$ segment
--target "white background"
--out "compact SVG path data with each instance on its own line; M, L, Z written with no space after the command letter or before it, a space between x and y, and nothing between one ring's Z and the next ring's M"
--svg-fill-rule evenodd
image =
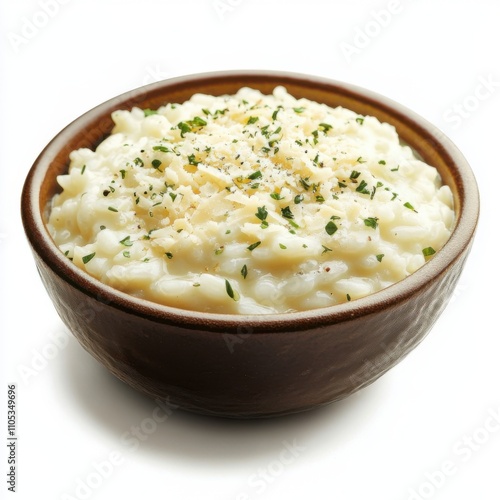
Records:
M1 436L6 436L7 383L17 383L18 441L18 499L218 499L327 499L413 500L421 498L498 500L500 496L500 381L498 307L498 268L500 100L500 3L495 0L364 0L360 1L210 0L161 1L147 0L48 0L45 13L42 0L1 1L1 75L0 222L2 381ZM452 301L428 337L407 359L373 385L342 402L309 413L265 421L243 422L201 417L176 410L154 430L152 417L162 415L154 403L115 380L75 342L58 318L40 282L24 236L18 209L22 184L30 166L45 144L65 125L90 108L118 94L156 80L191 73L230 69L272 69L314 74L363 86L397 100L439 126L461 148L476 174L482 197L482 217L474 248ZM0 496L8 498L6 440L2 439ZM136 427L146 429L135 442L122 439ZM285 451L286 445L295 447L295 455ZM94 471L100 462L101 476Z

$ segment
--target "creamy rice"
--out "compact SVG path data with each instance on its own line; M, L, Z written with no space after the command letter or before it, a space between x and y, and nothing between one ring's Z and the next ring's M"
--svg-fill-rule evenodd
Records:
M295 311L324 307L363 297L397 282L420 268L448 239L455 219L451 189L442 185L436 169L417 159L410 148L401 144L393 126L343 108L333 108L304 99L296 99L279 86L270 96L245 87L232 96L216 97L198 94L183 104L168 104L155 111L137 109L113 112L114 130L94 151L83 149L71 152L69 173L58 178L63 191L54 197L48 227L55 242L74 264L108 285L141 298L184 309L224 313L259 314Z

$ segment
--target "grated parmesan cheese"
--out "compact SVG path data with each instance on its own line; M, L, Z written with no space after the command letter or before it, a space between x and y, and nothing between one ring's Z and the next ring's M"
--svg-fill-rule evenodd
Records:
M115 123L114 132L93 151L86 148L71 152L69 173L57 179L64 191L54 197L48 227L55 242L74 264L108 285L141 298L184 309L222 313L259 314L296 311L325 307L371 294L401 280L421 267L449 238L454 221L453 201L450 189L442 184L436 169L419 160L408 146L401 145L395 128L370 116L362 116L343 108L333 108L304 99L296 99L278 86L270 96L245 87L232 96L195 95L184 104L168 104L156 110L115 111L112 116Z

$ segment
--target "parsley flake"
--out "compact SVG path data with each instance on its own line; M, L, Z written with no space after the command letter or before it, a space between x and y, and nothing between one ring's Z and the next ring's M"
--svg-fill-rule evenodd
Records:
M249 251L253 251L256 248L261 244L261 241L258 241L248 246L247 248Z
M378 218L376 217L370 217L366 219L364 219L364 222L365 226L370 227L374 229L376 229L378 225Z
M294 215L291 210L289 206L286 207L281 209L281 215L285 218L290 219L294 219Z
M428 248L424 248L422 251L423 254L426 258L431 256L435 254L437 252L431 247L426 247Z
M248 274L248 269L246 263L242 268L240 272L244 279L246 279L246 278Z
M126 237L120 241L120 244L125 245L123 246L129 247L133 245L133 243L134 242L130 241L130 236L128 236Z
M326 231L328 235L332 236L338 229L337 225L331 220L330 220L325 227L325 231Z
M261 206L263 207L258 207L257 211L256 216L259 220L263 221L267 218L268 212L265 206Z
M83 264L86 264L92 260L96 254L95 252L92 253L82 257Z
M226 291L229 297L235 301L238 301L240 297L237 291L233 290L233 289L229 281L226 278L225 283Z

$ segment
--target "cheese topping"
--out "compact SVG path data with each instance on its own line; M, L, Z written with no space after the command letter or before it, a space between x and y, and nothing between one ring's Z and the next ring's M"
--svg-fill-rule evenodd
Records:
M58 177L62 192L54 197L48 226L55 242L73 263L108 285L150 301L185 309L222 313L262 314L305 310L329 306L368 295L401 280L421 267L449 238L454 221L452 191L441 183L437 170L418 159L409 147L401 144L393 126L343 108L333 108L304 99L296 99L278 86L270 96L245 87L232 96L195 95L184 104L168 104L156 110L114 111L115 130L94 151L83 149L71 152L69 173Z

